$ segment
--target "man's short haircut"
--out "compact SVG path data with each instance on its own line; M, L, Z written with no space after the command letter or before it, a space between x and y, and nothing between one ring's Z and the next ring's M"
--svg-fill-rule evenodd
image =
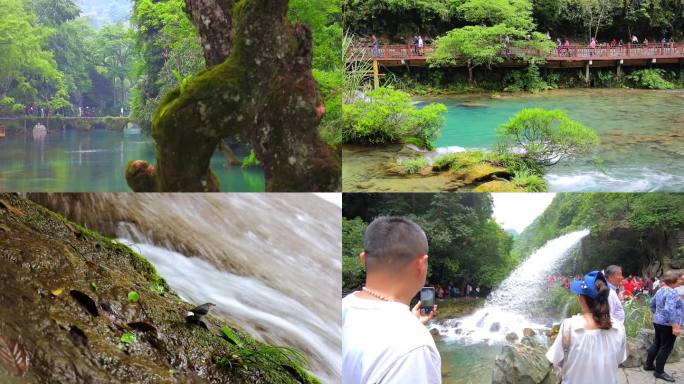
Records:
M679 280L680 274L672 270L669 270L665 272L661 278L664 283L668 285L671 285L675 283Z
M619 266L615 265L611 265L606 268L605 269L605 276L608 277L609 277L617 273L622 271L622 268Z
M418 257L428 253L428 243L424 231L414 222L404 217L392 216L382 216L375 219L367 228L364 235L364 250L366 257L366 271L383 270L391 272L399 272L411 261Z

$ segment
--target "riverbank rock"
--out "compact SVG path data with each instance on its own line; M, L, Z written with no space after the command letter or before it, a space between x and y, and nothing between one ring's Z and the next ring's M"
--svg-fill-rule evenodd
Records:
M545 357L546 348L538 345L532 346L519 343L520 344L508 345L503 346L501 354L496 357L492 374L492 384L555 384L557 380L551 369L551 365Z
M513 343L517 341L518 340L518 336L515 332L511 332L507 334L506 337L505 337L508 342Z
M513 176L506 168L498 167L488 164L481 163L468 168L465 172L459 173L456 175L457 179L462 180L467 184L477 183L487 181L498 178L509 178Z
M521 188L510 182L504 181L494 180L496 181L490 181L482 184L477 187L472 191L476 192L524 192L524 189Z
M537 334L536 333L533 329L529 328L525 328L523 331L523 335L526 337L533 337Z
M0 340L7 340L30 358L25 369L22 360L23 383L264 383L309 383L313 381L303 369L287 357L268 348L241 331L209 315L203 318L206 328L186 323L185 314L196 305L184 301L174 294L146 259L121 244L69 221L38 205L13 194L0 194L0 330ZM7 368L8 359L0 359L0 366ZM0 382L8 382L0 375Z
M628 358L621 366L628 368L633 367L638 367L642 366L646 359L648 349L654 341L655 333L653 329L639 329L635 338L628 338L627 342L628 352ZM667 363L679 362L684 356L684 342L681 338L677 338L675 345L667 360Z

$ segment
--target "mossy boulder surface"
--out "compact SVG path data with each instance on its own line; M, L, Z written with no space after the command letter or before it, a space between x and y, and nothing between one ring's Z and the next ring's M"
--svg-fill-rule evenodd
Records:
M0 303L0 341L17 343L29 356L29 367L24 373L13 368L9 361L0 359L0 382L71 383L303 383L317 382L286 354L276 348L262 344L235 328L229 327L231 338L220 328L228 326L212 316L203 318L205 327L187 323L184 316L196 305L185 302L171 292L166 284L147 260L127 247L75 224L40 206L13 194L0 194Z
M473 192L524 192L525 190L515 185L514 183L510 182L496 180L494 181L490 181L482 184L475 188Z
M498 177L503 178L507 178L512 176L510 172L505 168L499 167L484 163L469 166L465 171L457 172L457 178L464 181L467 184L477 183L490 180Z

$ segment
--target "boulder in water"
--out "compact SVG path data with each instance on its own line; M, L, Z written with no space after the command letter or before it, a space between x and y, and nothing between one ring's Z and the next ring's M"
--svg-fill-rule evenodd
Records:
M490 327L490 332L498 332L500 329L500 323L498 322L494 322Z
M530 384L552 384L558 382L551 370L551 365L545 357L546 348L541 346L530 346L521 344L503 346L501 354L496 357L492 374L492 384L515 384L523 383Z
M506 335L506 340L509 342L513 343L517 341L518 340L518 336L515 332L511 332Z
M524 328L523 333L524 336L527 337L533 337L537 334L536 333L533 329L529 328Z

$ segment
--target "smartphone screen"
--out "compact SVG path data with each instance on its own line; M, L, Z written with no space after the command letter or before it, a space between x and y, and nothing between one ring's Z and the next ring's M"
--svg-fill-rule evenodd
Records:
M421 309L421 313L425 315L430 313L435 303L435 289L431 287L425 287L421 289L420 293Z

